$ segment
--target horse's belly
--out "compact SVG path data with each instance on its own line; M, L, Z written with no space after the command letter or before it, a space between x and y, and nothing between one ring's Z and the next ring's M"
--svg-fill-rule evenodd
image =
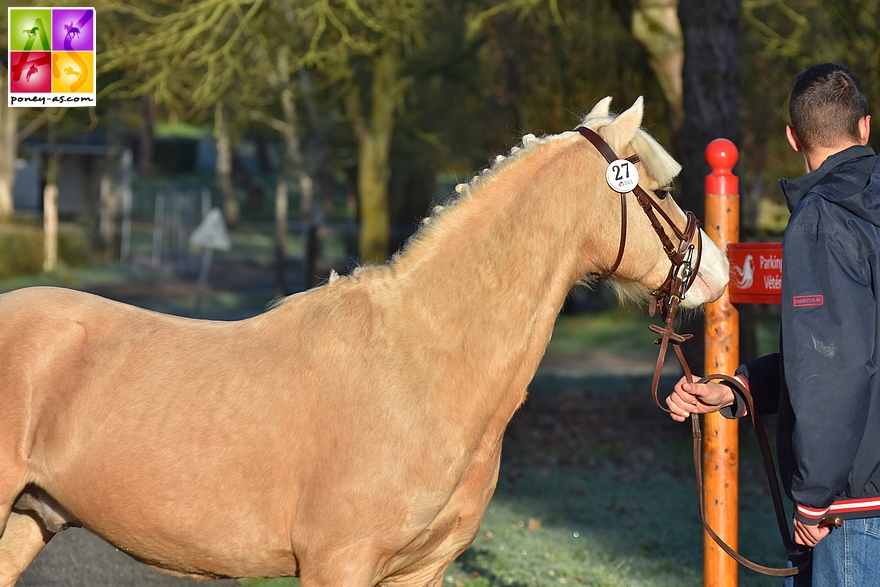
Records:
M209 427L195 430L204 436L199 443L192 438L165 438L156 430L130 424L141 433L127 435L117 428L111 434L80 437L66 446L55 445L45 454L35 451L35 484L43 488L83 525L123 551L151 565L183 575L226 576L266 576L296 573L296 562L291 551L291 529L297 492L291 481L295 470L280 471L278 455L273 452L271 444L255 446L256 439L235 440L211 435Z
M227 484L208 487L182 483L175 487L168 483L125 483L123 479L111 476L95 479L87 470L78 475L91 489L63 478L44 482L48 493L54 497L80 521L82 525L129 555L156 568L184 576L225 577L294 575L297 571L296 561L291 550L289 525L285 523L288 517L278 504L272 504L272 496L232 487Z

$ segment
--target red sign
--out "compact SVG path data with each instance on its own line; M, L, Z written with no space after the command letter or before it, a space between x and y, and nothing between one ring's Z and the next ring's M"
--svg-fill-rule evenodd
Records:
M770 242L768 243L729 243L727 254L730 264L730 279L728 287L731 303L780 304L782 287L782 246L780 242Z

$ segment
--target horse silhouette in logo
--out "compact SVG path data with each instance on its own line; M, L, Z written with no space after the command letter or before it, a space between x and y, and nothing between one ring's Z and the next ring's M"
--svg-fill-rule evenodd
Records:
M31 65L26 76L26 82L29 82L32 75L38 73L39 71L36 65Z
M738 289L748 289L752 286L754 279L755 266L753 256L751 255L746 255L743 268L737 265L732 266L730 271L733 278Z
M71 67L65 67L64 72L67 75L71 75L75 76L78 80L81 79L81 72L76 70Z
M80 29L74 25L73 21L71 21L70 24L63 25L67 32L66 37L71 39L75 37L80 37Z
M32 27L34 28L28 29L24 29L23 32L24 33L28 35L28 38L35 38L38 32L39 32L39 27L37 26Z

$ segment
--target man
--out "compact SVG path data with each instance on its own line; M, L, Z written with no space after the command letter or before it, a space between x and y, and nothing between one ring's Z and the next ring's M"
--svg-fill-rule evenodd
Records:
M778 414L777 444L781 477L787 495L795 502L794 531L796 542L814 549L811 569L786 581L786 585L823 587L880 585L880 307L876 298L880 292L880 161L868 144L870 126L866 97L855 75L843 66L823 63L806 70L795 80L790 101L791 125L785 128L790 146L803 156L806 175L778 182L792 214L783 238L783 272L780 352L740 365L736 374L754 397L757 412ZM743 417L746 406L730 386L718 383L689 384L682 378L666 401L675 420L683 421L691 414L722 410L724 417ZM845 519L841 529L819 528L819 521L833 515Z

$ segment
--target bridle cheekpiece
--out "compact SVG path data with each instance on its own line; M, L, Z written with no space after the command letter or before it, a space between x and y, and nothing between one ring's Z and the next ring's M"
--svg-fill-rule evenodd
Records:
M671 265L665 281L651 293L650 315L654 315L658 307L665 326L651 325L650 329L662 337L654 342L661 347L656 366L652 386L652 395L654 402L660 409L669 412L668 408L660 403L657 393L660 374L663 366L668 345L672 344L686 374L690 377L690 370L678 345L693 337L689 334L679 334L674 331L674 324L680 302L685 299L686 292L697 277L702 253L700 223L692 212L686 211L687 224L684 231L680 230L669 216L645 190L637 183L618 188L609 181L610 187L620 193L621 211L621 234L617 257L610 269L599 275L597 279L603 279L612 275L619 267L625 250L627 227L627 194L632 193L648 218L662 245ZM608 162L611 169L615 164L623 166L627 161L633 165L639 161L638 154L621 160L602 137L590 128L579 126L575 130L592 143ZM658 215L673 232L679 243L674 245ZM692 241L697 238L696 262L694 256L695 246ZM620 191L626 188L630 191Z

